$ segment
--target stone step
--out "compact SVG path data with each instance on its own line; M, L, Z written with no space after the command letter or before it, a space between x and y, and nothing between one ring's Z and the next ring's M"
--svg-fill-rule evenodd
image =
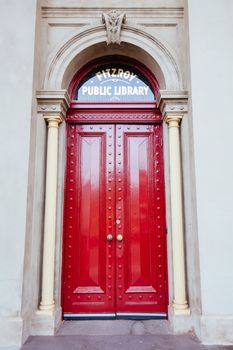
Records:
M145 320L141 321L129 320L82 320L78 321L64 321L57 333L57 335L131 335L162 335L173 334L169 326L169 322L166 320Z

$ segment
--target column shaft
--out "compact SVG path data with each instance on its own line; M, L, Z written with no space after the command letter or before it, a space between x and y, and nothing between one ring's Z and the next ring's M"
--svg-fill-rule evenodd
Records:
M61 121L60 116L52 116L50 117L46 117L48 124L47 150L46 173L45 205L44 232L43 256L42 277L42 295L39 309L45 311L52 311L54 308L54 295L55 251L56 216L57 179L57 169L58 147L58 126Z
M183 220L182 186L181 166L180 145L179 124L182 118L183 117L171 116L173 117L168 116L166 119L169 125L169 142L170 164L170 179L171 201L172 234L173 263L174 293L174 300L173 302L174 312L178 314L185 314L189 313L189 307L187 302L186 291L185 264L184 243Z

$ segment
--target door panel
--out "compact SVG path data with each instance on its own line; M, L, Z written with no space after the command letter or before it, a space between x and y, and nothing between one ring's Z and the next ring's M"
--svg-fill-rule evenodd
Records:
M113 178L114 174L114 129L112 125L107 126L99 125L73 125L68 128L68 149L67 182L66 215L66 240L65 245L64 296L64 312L76 313L115 312L115 268L114 264L115 258L114 241L107 245L106 237L108 233L112 233L112 227L115 213L114 184Z
M67 176L65 214L65 229L63 275L63 313L85 314L98 313L167 313L166 278L166 248L164 202L164 193L161 125L76 125L68 125L67 162ZM108 234L112 234L112 241L107 240Z
M165 257L164 235L163 218L163 202L162 179L161 172L158 167L161 166L161 142L160 127L152 125L120 125L116 127L117 155L116 193L123 193L123 199L117 198L116 205L117 218L122 221L116 228L116 235L122 234L123 240L116 243L116 270L117 312L164 312L166 309L165 283L166 277L166 269L164 265ZM156 217L160 221L160 225L156 224ZM156 191L160 192L160 197L156 196Z

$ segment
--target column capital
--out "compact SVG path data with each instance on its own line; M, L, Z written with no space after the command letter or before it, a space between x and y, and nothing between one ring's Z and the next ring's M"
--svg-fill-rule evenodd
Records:
M48 128L53 127L54 127L58 128L59 124L63 122L63 118L59 115L61 114L56 114L58 115L46 115L44 116L44 120L47 122L48 126Z
M178 128L182 120L183 116L181 115L174 115L166 114L165 119L164 117L164 121L170 126L168 127L176 127Z
M67 110L69 108L70 104L70 99L67 90L53 90L55 91L39 90L41 91L37 91L36 96L38 105L37 109L38 113L42 114L45 120L49 121L53 116L56 120L56 118L60 118L61 120L59 123L63 121L65 119Z
M165 121L169 123L170 123L172 117L175 117L180 118L179 122L181 121L183 116L188 112L188 92L183 90L179 91L160 90L158 94L158 106L162 114Z

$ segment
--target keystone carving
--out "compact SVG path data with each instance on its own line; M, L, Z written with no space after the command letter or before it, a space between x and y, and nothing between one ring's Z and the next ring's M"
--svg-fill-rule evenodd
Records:
M102 15L102 21L105 25L107 36L107 45L112 44L110 43L115 44L115 43L120 45L121 42L120 37L121 32L122 24L125 23L126 18L126 14L125 13L121 13L115 10L113 10L105 14L104 12Z

